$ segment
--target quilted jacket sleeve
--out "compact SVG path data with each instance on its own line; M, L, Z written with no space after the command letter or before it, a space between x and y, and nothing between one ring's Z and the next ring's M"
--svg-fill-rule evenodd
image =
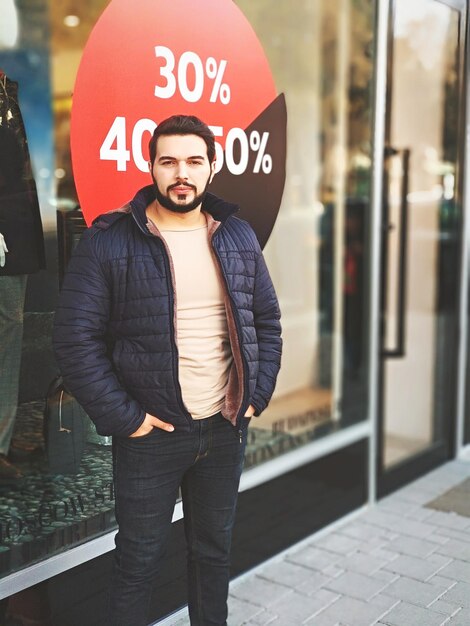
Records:
M128 436L137 430L144 419L145 413L138 403L130 397L120 384L108 356L105 338L110 314L110 286L94 249L93 229L85 232L80 241L69 264L60 295L58 308L55 316L53 338L55 355L67 387L95 423L98 433L105 435Z
M280 316L280 311L277 297L263 256L258 246L259 253L257 259L254 292L254 323L257 336L259 352L259 369L256 387L250 401L255 408L255 416L259 415L268 405L274 390L278 373L280 368L282 346Z

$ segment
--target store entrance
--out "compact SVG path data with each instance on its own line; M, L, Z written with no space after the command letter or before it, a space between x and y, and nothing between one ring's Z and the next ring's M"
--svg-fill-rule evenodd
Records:
M464 0L394 0L389 31L386 129L384 163L381 284L378 493L384 495L449 457L452 451L456 406L457 330L458 313L459 259L461 240L461 188L464 129L463 84L466 10Z

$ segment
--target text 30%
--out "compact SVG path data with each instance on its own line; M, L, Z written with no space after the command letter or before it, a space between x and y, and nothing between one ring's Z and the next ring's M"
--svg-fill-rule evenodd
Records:
M208 57L205 64L195 52L187 51L182 54L178 61L175 75L176 60L172 51L164 46L155 46L155 57L164 59L165 64L160 67L160 74L166 81L166 85L156 85L154 93L157 98L168 99L173 97L177 88L186 102L197 102L201 99L204 90L206 77L213 82L209 101L214 103L219 100L223 105L227 105L232 97L229 85L223 82L224 75L227 65L227 60L216 61L213 57ZM194 76L193 85L189 86L188 71L191 67Z

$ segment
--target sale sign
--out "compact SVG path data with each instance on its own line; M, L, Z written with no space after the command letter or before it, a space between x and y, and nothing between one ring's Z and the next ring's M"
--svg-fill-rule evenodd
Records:
M284 96L277 94L267 59L252 27L232 0L140 0L136 3L125 0L112 0L93 30L85 48L74 89L71 128L71 145L74 176L80 203L88 224L98 215L119 207L132 198L138 189L150 183L148 164L148 141L159 122L174 114L196 115L210 126L216 138L216 176L209 190L241 206L240 216L248 219L255 229L262 246L267 241L279 210L285 181L286 127L287 117Z

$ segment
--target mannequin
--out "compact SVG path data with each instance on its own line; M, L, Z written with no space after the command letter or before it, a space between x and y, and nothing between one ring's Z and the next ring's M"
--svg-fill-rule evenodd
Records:
M21 472L7 459L14 427L17 408L23 327L23 309L26 289L27 275L37 271L45 266L43 237L36 186L32 173L26 134L18 102L18 85L4 73L0 78L0 482L11 481L21 478Z
M0 70L0 272L0 482L11 481L17 482L22 473L7 459L17 408L19 372L23 327L23 311L27 274L44 267L44 245L37 193L31 169L25 130L18 103L17 84L9 80L4 71ZM47 583L41 583L5 599L8 609L8 614L18 622L43 626L50 625L50 609L47 593ZM15 46L18 36L18 14L14 0L2 0L0 27L0 50Z
M18 85L7 77L4 71L0 69L0 482L17 482L21 477L21 473L7 458L17 410L19 374L23 328L23 310L27 275L44 267L44 243L35 182L32 175L26 135L18 103ZM47 593L47 583L41 583L5 599L8 614L18 622L50 626L50 608ZM2 0L0 27L0 50L15 46L18 36L18 14L14 0Z

